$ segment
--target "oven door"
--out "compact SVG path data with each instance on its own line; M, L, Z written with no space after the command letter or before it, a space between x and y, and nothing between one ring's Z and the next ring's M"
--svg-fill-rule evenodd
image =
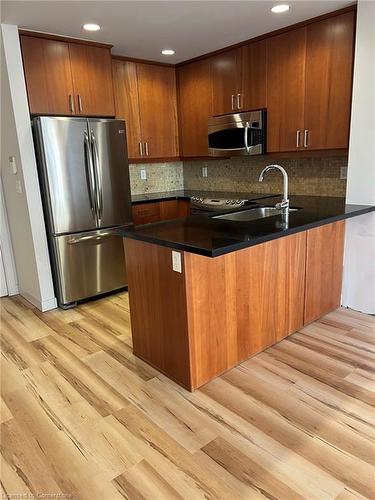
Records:
M208 131L209 156L229 156L248 155L265 154L264 110L220 116L210 118L209 122Z

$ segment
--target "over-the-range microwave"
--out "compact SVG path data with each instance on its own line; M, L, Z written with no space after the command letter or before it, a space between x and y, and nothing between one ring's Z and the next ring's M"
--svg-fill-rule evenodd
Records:
M209 155L216 156L260 155L266 152L266 109L260 109L241 113L236 113L210 117L208 123L208 133Z

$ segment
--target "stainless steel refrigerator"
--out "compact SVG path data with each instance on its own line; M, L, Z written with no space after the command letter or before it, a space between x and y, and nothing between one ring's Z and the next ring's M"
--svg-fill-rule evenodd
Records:
M130 187L125 128L125 121L108 119L39 116L32 120L38 167L56 293L60 307L71 307L81 300L121 288L127 285L125 259L122 238L118 230L132 224Z

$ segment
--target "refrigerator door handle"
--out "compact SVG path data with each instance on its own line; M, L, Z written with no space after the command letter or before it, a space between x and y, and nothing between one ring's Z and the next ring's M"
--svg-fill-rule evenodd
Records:
M97 214L99 221L99 223L102 218L103 208L103 193L101 173L99 157L97 143L95 135L91 130L91 138L93 158L94 170L96 191L97 209Z
M94 220L97 221L98 216L97 215L97 208L96 203L97 205L95 194L95 176L93 162L92 154L90 144L88 133L85 130L84 135L84 147L85 151L84 155L87 179L88 181L90 206Z

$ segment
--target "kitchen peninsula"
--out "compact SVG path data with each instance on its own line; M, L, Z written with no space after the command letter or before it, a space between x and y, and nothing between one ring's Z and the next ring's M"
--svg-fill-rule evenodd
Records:
M123 232L127 264L134 353L184 387L193 390L246 359L268 347L339 306L340 302L344 243L345 219L375 210L372 206L347 205L342 198L291 196L290 207L298 210L290 211L287 218L281 214L244 221L201 215L137 227ZM258 207L275 207L273 198L258 200Z

